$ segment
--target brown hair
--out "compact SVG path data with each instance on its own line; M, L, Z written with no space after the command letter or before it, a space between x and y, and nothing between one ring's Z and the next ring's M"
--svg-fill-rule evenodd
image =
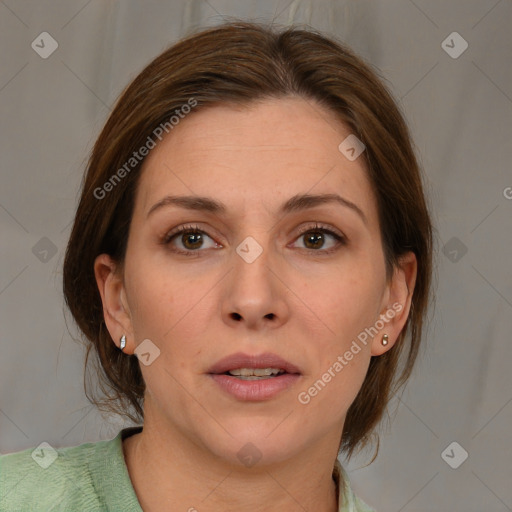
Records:
M124 259L135 194L143 160L127 170L126 163L135 151L147 143L152 133L192 98L197 102L194 111L220 104L247 105L257 100L294 95L317 102L333 112L367 146L363 156L376 198L388 279L401 254L414 251L419 265L409 318L395 345L380 357L372 357L364 383L348 411L339 448L350 457L357 446L366 446L393 393L407 382L417 356L429 299L432 263L432 227L423 191L422 180L406 124L392 97L375 70L342 44L311 29L285 28L277 30L270 26L236 20L188 36L169 48L150 63L122 93L94 146L82 186L81 195L64 261L63 286L66 302L77 324L87 338L86 370L90 351L94 348L100 365L98 369L99 385L105 397L99 400L88 395L84 377L86 395L99 409L118 413L140 424L144 417L143 404L145 386L137 357L120 353L105 326L101 299L95 280L93 267L96 256L106 252L122 266ZM113 173L124 166L123 178L113 182ZM107 199L98 198L98 190L107 191L106 182L110 183Z

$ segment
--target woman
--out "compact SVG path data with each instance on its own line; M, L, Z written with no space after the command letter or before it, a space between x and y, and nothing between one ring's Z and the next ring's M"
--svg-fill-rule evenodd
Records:
M99 137L91 155L64 263L64 293L68 306L102 366L97 376L107 398L92 401L105 410L116 411L143 425L122 430L115 439L55 450L46 445L0 458L2 510L134 510L243 511L264 510L367 511L372 509L352 493L348 476L337 460L340 451L348 456L368 444L392 394L408 380L418 352L431 281L431 226L420 175L406 125L388 91L371 68L344 46L312 30L282 29L244 22L233 22L198 32L175 44L147 66L123 93Z

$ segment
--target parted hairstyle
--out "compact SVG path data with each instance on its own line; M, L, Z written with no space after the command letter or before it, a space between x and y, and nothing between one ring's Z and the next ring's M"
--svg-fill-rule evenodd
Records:
M413 251L417 259L417 275L409 317L394 346L381 356L372 356L364 382L347 413L339 449L350 458L356 447L360 449L376 438L378 451L378 435L374 432L392 396L409 378L418 354L428 308L432 277L432 227L420 171L407 126L394 99L377 71L342 43L311 28L282 27L233 19L222 24L192 33L167 49L142 70L121 94L93 148L81 186L80 198L66 251L63 269L63 290L66 302L79 328L86 338L84 385L87 398L102 411L117 413L137 423L143 422L145 385L137 356L122 353L113 341L105 325L101 298L94 276L94 260L100 253L108 253L122 269L124 260L135 195L144 158L132 154L150 143L164 129L172 137L172 117L187 111L183 105L194 105L193 112L216 105L248 106L255 101L293 96L315 101L329 110L365 144L366 150L361 154L376 199L388 280L403 253ZM95 355L95 382L103 392L100 397L88 394L86 376L91 349Z

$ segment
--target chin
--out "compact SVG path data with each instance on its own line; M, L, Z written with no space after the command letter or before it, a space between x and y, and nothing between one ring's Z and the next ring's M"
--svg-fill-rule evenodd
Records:
M222 430L221 438L214 439L209 438L208 443L210 451L217 457L224 459L229 463L247 468L267 466L282 463L300 452L301 441L303 441L304 431L300 432L301 440L294 436L297 432L290 429L290 425L284 426L281 416L278 421L276 418L261 420L252 420L242 419L229 423L228 431L233 437ZM248 421L252 422L249 426Z

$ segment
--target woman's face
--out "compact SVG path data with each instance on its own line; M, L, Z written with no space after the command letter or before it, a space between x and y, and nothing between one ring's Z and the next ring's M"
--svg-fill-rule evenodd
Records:
M136 196L122 281L111 273L103 296L107 325L114 340L126 333L128 344L125 351L131 354L144 339L146 353L140 364L147 390L145 398L146 418L151 418L161 429L187 439L207 452L239 464L245 463L247 454L270 464L322 446L337 451L346 412L363 383L371 355L379 355L392 347L408 315L407 278L413 287L414 261L410 271L396 272L392 281L387 281L376 204L362 158L347 159L337 146L351 133L332 114L315 103L297 98L261 101L249 109L234 109L223 105L192 113L152 150L145 161ZM289 363L287 375L247 379L221 373L226 370L251 367L251 358L274 356ZM282 361L252 359L253 366L276 369L287 366ZM172 196L177 199L192 196L202 199L177 202L164 198ZM389 334L389 345L381 346L382 333ZM319 200L317 196L339 196L338 200ZM97 259L97 277L102 262L109 261L103 256ZM181 227L201 233L177 233ZM221 360L239 354L223 365Z

